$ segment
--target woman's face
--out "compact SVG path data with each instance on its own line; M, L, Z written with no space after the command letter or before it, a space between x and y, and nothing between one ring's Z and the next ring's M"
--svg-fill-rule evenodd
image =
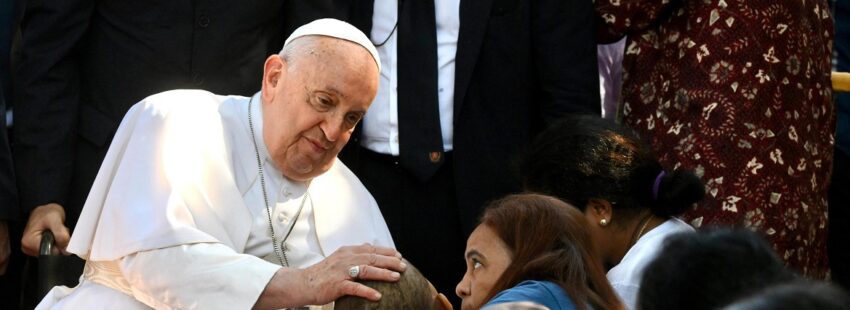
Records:
M504 242L499 238L494 230L487 226L482 224L473 231L468 240L465 255L467 268L463 278L456 288L456 293L462 300L462 309L478 309L487 302L486 298L496 282L508 267L512 260L512 253Z

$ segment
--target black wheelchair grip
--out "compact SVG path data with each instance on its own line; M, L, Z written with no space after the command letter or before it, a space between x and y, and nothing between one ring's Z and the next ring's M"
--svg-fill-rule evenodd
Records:
M42 232L42 237L40 245L39 254L40 256L45 255L51 255L54 245L54 240L55 240L54 236L50 230L46 230Z

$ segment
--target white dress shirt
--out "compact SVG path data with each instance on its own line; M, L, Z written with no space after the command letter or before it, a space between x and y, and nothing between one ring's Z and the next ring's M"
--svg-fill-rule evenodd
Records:
M618 104L622 87L622 64L626 38L624 37L619 41L612 43L597 46L597 54L599 77L603 118L612 120L616 119Z
M381 61L382 70L380 76L380 83L376 97L364 118L361 145L375 152L399 156L397 76L397 30L393 31L397 23L398 15L398 0L375 0L371 36L373 43L382 43L386 38L386 43L377 48ZM453 147L453 113L455 61L460 23L459 8L460 0L435 0L435 10L437 45L438 93L440 124L444 151L450 151Z

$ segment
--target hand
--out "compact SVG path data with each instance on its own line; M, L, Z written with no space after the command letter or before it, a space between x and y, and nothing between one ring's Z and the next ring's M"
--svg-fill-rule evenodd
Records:
M355 281L359 279L393 282L398 281L401 272L405 270L407 266L401 259L401 254L394 249L363 244L364 245L341 248L320 262L303 270L288 268L282 268L276 273L255 305L255 309L259 309L291 307L299 307L307 305L321 305L329 303L345 295L352 295L362 297L374 301L380 300L381 296L379 292ZM356 278L352 278L349 274L349 268L359 265L360 271Z
M64 209L60 204L53 203L36 207L31 213L26 226L24 230L21 242L22 251L27 255L32 256L38 256L43 231L50 230L53 234L55 239L57 251L64 254L70 239L70 234L68 228L64 225L65 215Z
M10 254L11 253L9 239L8 224L4 221L0 221L0 276L4 275L8 266Z

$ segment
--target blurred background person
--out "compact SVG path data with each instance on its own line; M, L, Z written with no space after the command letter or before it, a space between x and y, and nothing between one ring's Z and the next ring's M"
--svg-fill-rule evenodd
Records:
M0 3L0 309L16 309L18 305L20 286L20 269L22 258L19 250L20 230L19 223L20 217L10 143L9 129L11 125L11 115L9 111L11 103L10 72L12 65L12 47L17 28L19 15L17 10L23 1L11 0Z
M829 196L829 224L828 249L832 280L841 285L846 289L850 289L850 234L850 193L847 189L850 185L850 92L837 92L836 97L836 109L837 119L835 137L835 149L831 182ZM836 70L840 72L850 72L850 0L839 0L833 2L833 9L835 13L835 58Z
M748 230L737 230L720 229L676 234L666 240L658 256L646 266L646 271L641 282L637 308L658 310L687 309L701 310L718 309L758 292L767 287L792 281L798 278L793 272L785 267L768 242L757 234Z
M850 309L850 296L846 292L835 286L825 283L802 281L796 281L785 284L780 284L766 288L762 291L749 297L743 299L723 308L725 310L846 310Z
M378 95L352 142L340 156L360 178L378 202L399 250L412 260L440 291L451 291L463 270L464 241L477 224L481 209L488 201L519 190L519 182L509 167L512 160L548 122L566 114L587 113L598 115L600 110L592 4L585 0L556 0L522 1L480 0L471 1L449 0L426 1L366 0L352 6L351 22L371 36L383 62Z
M830 79L833 27L827 0L800 1L747 0L703 1L599 0L595 4L602 41L611 41L627 35L625 55L623 60L622 121L651 143L665 169L690 168L706 183L707 198L685 215L693 226L714 225L734 225L745 226L765 233L785 261L807 275L823 278L827 274L826 237L827 194L833 152L834 112Z
M467 269L462 280L457 285L456 294L463 299L462 309L476 309L502 303L525 301L536 303L551 309L618 309L622 307L617 296L605 278L603 269L595 253L588 226L584 217L580 212L557 198L535 194L517 194L492 202L485 210L479 225L469 237L465 254Z
M0 276L5 275L11 252L9 228L8 223L18 219L17 194L14 177L13 166L7 131L6 103L9 92L10 77L9 73L11 54L10 56L14 24L16 1L4 1L0 6Z
M699 179L692 172L679 169L668 173L660 164L649 148L628 130L609 120L587 116L565 118L543 132L532 145L521 166L524 186L528 190L554 196L565 201L584 213L597 256L607 271L607 278L628 309L634 309L641 278L649 262L659 254L664 238L677 233L695 231L692 227L675 217L689 208L704 196L704 188Z

